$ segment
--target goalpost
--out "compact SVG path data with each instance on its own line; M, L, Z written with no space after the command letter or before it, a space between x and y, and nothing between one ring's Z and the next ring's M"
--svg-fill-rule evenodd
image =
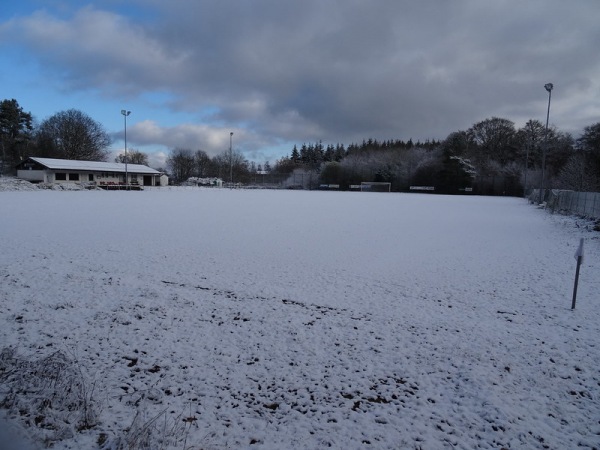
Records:
M361 192L391 192L391 182L361 182L360 188Z

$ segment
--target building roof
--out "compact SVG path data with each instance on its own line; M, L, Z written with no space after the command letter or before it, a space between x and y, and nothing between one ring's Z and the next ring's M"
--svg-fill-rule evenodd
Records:
M75 170L101 172L120 172L125 173L126 169L126 165L123 163L116 163L89 161L71 160L35 157L30 157L30 159L52 170ZM162 173L145 165L133 164L127 164L127 172L131 173L159 175Z

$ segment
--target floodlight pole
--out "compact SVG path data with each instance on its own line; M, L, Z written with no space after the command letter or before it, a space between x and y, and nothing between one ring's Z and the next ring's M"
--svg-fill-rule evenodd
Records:
M547 91L549 95L548 98L548 103L544 142L542 157L542 167L541 182L539 200L540 205L543 201L543 196L545 180L545 170L546 156L548 144L548 135L549 117L551 98L551 93L553 89L553 83L548 83L543 86Z
M524 187L524 197L527 198L527 193L528 173L528 169L529 149L529 143L527 143L526 146L526 155L525 168Z
M230 132L230 150L229 148L230 156L230 189L234 188L233 187L233 163L232 144L232 137L234 133L232 132Z
M127 147L127 116L129 116L131 112L131 111L126 110L122 109L121 113L124 117L124 137L125 159L125 182L126 190L128 190L128 168Z

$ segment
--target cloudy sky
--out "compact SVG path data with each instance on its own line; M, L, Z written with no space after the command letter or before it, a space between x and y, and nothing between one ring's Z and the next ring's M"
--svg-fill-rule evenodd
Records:
M123 150L124 109L132 111L126 122L128 147L150 153L157 167L171 148L204 149L212 156L228 150L232 131L234 148L258 163L288 155L293 145L321 140L325 144L360 142L366 138L415 140L440 139L492 116L507 118L520 127L529 119L545 120L548 95L543 84L553 82L550 124L577 137L585 126L600 122L600 8L598 0L341 0L108 0L86 3L79 0L24 0L3 3L0 11L0 99L14 99L39 122L57 112L75 107L102 124L113 138L112 152Z

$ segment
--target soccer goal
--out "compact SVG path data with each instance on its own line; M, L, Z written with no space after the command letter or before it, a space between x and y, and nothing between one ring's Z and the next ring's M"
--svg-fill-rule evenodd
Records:
M391 192L391 182L361 182L360 190L364 192Z

